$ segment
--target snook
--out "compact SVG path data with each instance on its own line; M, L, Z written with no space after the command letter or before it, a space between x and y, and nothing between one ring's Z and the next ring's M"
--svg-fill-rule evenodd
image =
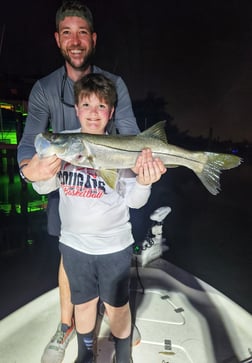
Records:
M136 159L143 148L151 148L154 157L158 157L162 160L166 167L172 167L183 166L192 170L199 178L209 192L215 195L219 192L220 188L219 178L221 170L233 168L239 166L242 160L237 156L229 154L223 154L200 151L196 152L187 150L167 143L165 128L165 121L161 121L136 136L112 135L97 135L81 133L58 133L60 134L46 133L37 135L35 139L35 147L37 152L40 157L47 157L55 154L61 159L78 166L88 167L99 170L104 179L110 186L114 187L116 182L116 169L132 168L135 164Z

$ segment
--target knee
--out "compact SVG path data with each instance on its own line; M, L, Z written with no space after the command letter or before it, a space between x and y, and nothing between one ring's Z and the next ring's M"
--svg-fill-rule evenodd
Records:
M115 307L110 305L106 303L104 303L106 311L109 317L118 316L129 316L130 314L130 310L129 303L127 303L124 305L119 307Z
M96 298L91 300L87 302L80 304L76 304L75 307L75 311L78 313L82 313L91 310L95 310L97 308L97 304L99 299L98 297Z
M130 335L131 331L131 315L129 305L128 303L120 307L114 307L107 305L105 305L106 310L109 318L111 332L113 336L122 339L126 338Z

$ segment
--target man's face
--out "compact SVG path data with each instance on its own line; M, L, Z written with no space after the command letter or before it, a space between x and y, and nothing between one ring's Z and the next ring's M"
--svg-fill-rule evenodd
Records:
M77 70L85 70L89 66L95 51L96 41L97 37L96 33L91 33L90 27L88 23L85 19L74 16L70 16L72 17L67 17L59 23L59 31L55 33L55 37L57 44L60 49L63 56L67 63Z

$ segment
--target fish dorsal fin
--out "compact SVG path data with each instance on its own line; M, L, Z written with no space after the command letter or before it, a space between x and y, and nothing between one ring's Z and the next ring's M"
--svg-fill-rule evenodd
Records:
M163 142L168 143L165 129L166 121L164 120L165 121L161 121L155 124L146 130L140 133L141 136L147 137L156 138L163 141Z

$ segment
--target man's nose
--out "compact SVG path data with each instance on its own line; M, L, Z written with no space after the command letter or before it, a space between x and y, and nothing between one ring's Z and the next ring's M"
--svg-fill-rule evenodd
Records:
M77 33L73 33L72 36L72 40L73 44L77 45L80 44L80 38L78 33L76 32Z

